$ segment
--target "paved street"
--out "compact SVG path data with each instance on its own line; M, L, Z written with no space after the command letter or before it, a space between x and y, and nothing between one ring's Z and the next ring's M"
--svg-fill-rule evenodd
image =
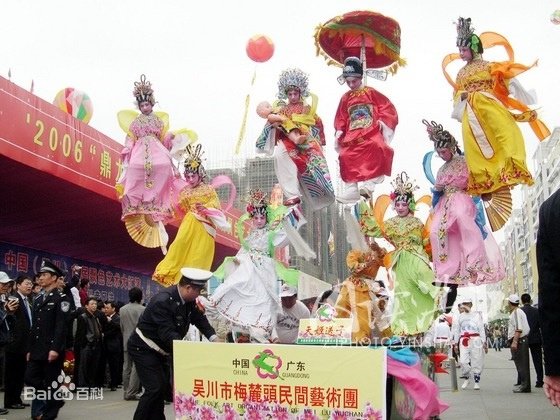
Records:
M532 388L532 393L522 394L513 394L512 389L517 377L513 361L507 360L511 357L509 349L504 349L500 352L490 349L485 360L485 368L481 380L481 391L474 391L473 389L461 390L462 379L458 379L459 383L459 391L452 393L449 375L439 374L437 379L441 392L441 398L451 406L441 417L444 420L474 419L481 420L504 420L508 419L523 420L560 420L560 409L554 408L547 399L542 388ZM535 374L531 365L531 380L533 386L535 382Z
M486 359L486 366L483 374L480 391L469 389L452 392L449 375L438 374L438 381L441 391L441 398L450 404L450 408L441 416L442 420L486 419L495 420L513 419L518 420L558 420L560 416L560 410L551 406L546 398L542 389L535 389L529 394L514 394L511 390L516 378L516 372L512 361L509 361L509 350L505 349L501 353L490 350ZM103 400L87 401L69 401L62 410L59 419L64 420L73 420L77 419L92 420L131 419L136 406L136 402L122 401L122 389L115 392L104 390ZM29 419L30 411L28 407L24 410L11 410L9 414L3 418L11 420L18 420ZM172 404L165 408L167 419L173 419ZM534 384L534 372L532 371L532 383ZM1 401L4 395L0 395Z

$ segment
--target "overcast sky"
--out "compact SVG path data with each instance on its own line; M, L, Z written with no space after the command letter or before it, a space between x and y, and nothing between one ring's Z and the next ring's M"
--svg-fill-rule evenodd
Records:
M233 153L239 132L246 94L251 92L251 104L242 156L253 156L255 139L264 123L253 110L261 100L274 100L278 75L285 68L298 66L310 75L310 89L319 96L318 112L325 124L327 139L326 153L333 177L338 178L336 155L333 149L333 119L340 97L348 88L338 85L339 68L327 66L323 58L316 56L313 35L316 26L338 15L355 10L373 10L391 17L401 23L401 55L409 64L385 82L371 81L372 85L391 99L397 107L400 121L392 144L395 149L393 174L405 170L420 183L422 193L428 193L428 186L421 167L422 155L431 148L421 119L435 119L460 138L460 124L450 118L452 90L443 77L440 64L445 55L455 51L456 32L453 23L459 16L472 18L476 32L495 31L507 37L516 51L516 61L527 65L539 59L539 66L518 77L525 88L537 90L541 116L551 129L560 125L560 88L559 77L560 25L551 24L550 16L560 5L560 0L471 0L467 1L443 0L284 0L280 2L248 0L112 0L2 0L0 19L0 74L6 78L11 70L11 80L28 90L34 79L35 94L50 102L61 88L73 87L89 93L94 105L94 114L90 125L121 143L125 138L116 121L117 111L135 106L131 93L134 83L143 72L152 83L158 103L156 109L169 112L172 128L191 128L198 132L210 167ZM261 33L270 36L276 47L274 56L267 63L255 64L246 55L245 46L250 36ZM530 130L524 126L529 167L538 141ZM505 59L503 50L485 53L486 60ZM389 192L390 184L386 181L376 192ZM257 74L254 86L249 88L254 70ZM520 203L520 193L514 193L514 204ZM477 292L470 288L460 293Z
M507 37L515 49L517 62L529 64L538 58L539 66L519 77L526 89L537 89L542 119L552 128L560 124L558 116L560 97L559 71L560 26L552 24L549 17L560 5L560 1L542 0L529 2L518 0L423 1L393 0L364 1L360 0L285 0L281 2L246 0L197 1L93 0L68 1L56 0L3 0L1 16L0 72L5 78L11 68L12 81L28 89L33 79L36 94L49 102L63 87L73 87L89 93L94 105L94 114L90 125L122 143L124 136L116 121L118 110L135 107L131 93L134 81L144 72L154 86L158 109L170 113L172 128L191 128L198 132L209 163L234 151L241 123L246 93L251 93L252 99L243 151L244 156L253 154L255 138L264 122L254 112L256 102L275 99L277 77L282 69L297 66L310 74L310 89L319 95L318 112L324 121L327 137L327 155L333 176L339 177L333 148L333 118L340 97L348 88L337 83L340 68L327 66L323 58L316 56L313 35L316 26L335 16L354 10L375 10L400 22L402 36L401 55L409 64L385 82L369 81L397 106L400 119L393 143L395 150L393 172L408 171L427 192L428 184L421 169L421 157L430 147L421 119L435 119L460 138L460 124L450 118L452 106L451 89L442 75L440 64L444 55L456 51L454 21L460 16L472 18L476 32L495 31ZM255 64L245 54L247 39L258 33L267 34L276 46L275 55L267 63ZM524 127L529 162L537 145L536 137ZM485 59L505 59L503 50L485 53ZM252 90L249 84L255 68L257 77ZM387 181L377 191L386 193L390 187Z

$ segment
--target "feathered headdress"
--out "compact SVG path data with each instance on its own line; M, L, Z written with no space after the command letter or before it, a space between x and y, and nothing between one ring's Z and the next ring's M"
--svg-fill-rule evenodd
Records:
M279 99L287 99L287 92L291 89L298 89L302 97L306 97L309 95L308 84L308 75L301 70L297 68L290 68L282 71L279 77L278 86L278 93L277 95Z
M134 87L133 94L136 99L138 104L142 102L149 102L153 106L155 103L155 99L153 94L153 90L150 82L146 80L146 77L143 73L140 77L140 81L134 83Z
M411 180L404 171L398 175L391 183L393 188L393 192L391 192L390 197L395 203L399 201L403 201L408 203L408 206L411 211L415 211L415 206L414 191L420 188L414 184L414 180Z
M447 148L451 149L455 152L457 149L458 144L454 136L450 134L447 130L444 130L442 125L437 123L434 121L428 122L426 119L421 120L427 128L429 138L434 144L434 148Z
M385 249L380 247L375 241L370 244L370 250L366 251L356 250L356 249L349 251L346 261L348 267L352 275L363 276L373 278L376 276L379 269L383 264L383 260L387 252Z
M206 174L205 168L202 164L202 157L203 153L201 144L194 145L188 144L185 150L185 158L184 167L186 172L192 173L196 173L203 179L205 178Z
M250 190L247 200L247 205L246 209L248 213L252 216L256 214L261 214L266 215L267 208L269 204L269 201L266 193L259 189Z
M479 37L474 33L474 29L471 25L471 18L466 18L459 17L456 23L457 35L457 47L470 47L472 51L476 54L481 54L483 51L481 41Z

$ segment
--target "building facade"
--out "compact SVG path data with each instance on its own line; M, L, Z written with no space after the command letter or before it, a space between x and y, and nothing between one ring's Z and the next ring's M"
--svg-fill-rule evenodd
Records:
M504 229L504 241L501 245L506 267L507 279L502 282L502 290L506 296L512 293L529 293L536 300L538 289L538 274L536 260L536 241L538 229L538 215L541 204L554 192L560 187L560 127L556 127L548 140L540 143L533 156L534 178L535 183L532 187L521 186L522 200L521 208L514 210Z

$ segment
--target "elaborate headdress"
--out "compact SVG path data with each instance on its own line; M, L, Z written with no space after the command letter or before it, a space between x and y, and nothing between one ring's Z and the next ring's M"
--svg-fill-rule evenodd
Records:
M343 78L350 77L356 77L361 78L363 75L363 63L359 58L355 57L349 57L345 59L344 64L342 76Z
M380 247L375 241L370 243L370 250L366 251L356 250L350 250L347 256L346 262L351 274L354 275L375 278L380 267L383 266L383 259L387 253L385 249Z
M252 216L256 214L261 214L266 215L267 208L269 203L268 198L266 193L259 189L254 189L249 191L249 194L247 200L247 205L246 209L248 213Z
M426 125L429 138L434 144L434 148L448 148L454 151L453 152L457 151L458 144L456 140L453 135L446 130L444 130L442 125L437 123L434 121L429 122L425 119L421 120L425 126Z
M149 102L153 106L155 103L155 99L153 94L153 90L150 82L146 80L146 77L143 73L140 77L140 81L134 83L134 87L133 94L139 104L142 102Z
M474 33L474 29L471 25L471 18L466 18L459 17L456 24L457 34L457 47L470 47L472 51L476 54L482 54L483 50L482 44L480 38Z
M399 201L403 201L407 203L410 210L413 211L415 210L415 206L414 191L420 187L415 185L414 181L409 178L405 171L398 175L391 183L393 187L393 192L391 192L390 197L395 203Z
M203 153L201 144L194 145L188 144L185 150L185 160L184 164L185 172L196 173L203 179L205 178L206 174L205 168L202 164L202 157Z
M279 99L287 99L287 92L291 89L298 89L302 97L306 97L309 95L308 84L308 75L301 70L297 68L291 68L282 71L279 77L278 86L278 93L277 95Z

